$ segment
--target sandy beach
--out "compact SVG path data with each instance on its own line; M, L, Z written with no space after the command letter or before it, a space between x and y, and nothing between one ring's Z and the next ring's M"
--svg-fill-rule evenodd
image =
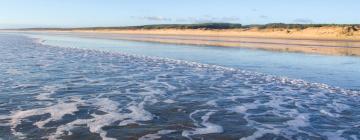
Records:
M105 29L75 29L53 30L32 30L20 31L23 32L34 32L67 35L72 35L95 38L114 39L152 42L178 44L227 47L237 47L255 49L260 49L273 51L296 52L332 55L360 56L360 32L358 27L344 26L346 27L336 26L327 26L323 27L311 27L303 29L268 28L266 29L251 28L247 29L224 29L220 30L210 29L209 30L203 29Z
M299 39L322 40L347 40L360 41L360 31L359 27L355 27L347 26L343 27L339 26L327 26L323 27L311 27L303 29L296 29L276 28L272 28L260 29L256 28L236 29L224 29L220 30L212 29L207 30L205 29L137 29L133 30L119 29L120 30L112 29L99 29L95 30L85 29L80 29L70 30L73 32L90 32L107 33L130 34L137 34L160 35L183 35L206 36L229 37L250 37L271 38L294 39Z
M76 30L64 30L26 31L29 32L43 32L55 34L72 35L95 38L114 39L137 41L155 42L164 43L211 46L232 47L237 47L255 49L260 49L274 51L296 52L332 55L337 55L360 56L360 31L356 30L352 30L345 27L318 27L320 28L292 29L248 29L250 30L240 29L214 30L186 29L173 29L129 30L116 30L112 29L90 30L86 29Z
M138 0L134 1L116 0L101 1L69 0L2 0L0 7L0 140L37 139L92 140L262 140L360 140L360 27L359 0L321 0L311 1L227 0L183 0L179 1L163 0Z

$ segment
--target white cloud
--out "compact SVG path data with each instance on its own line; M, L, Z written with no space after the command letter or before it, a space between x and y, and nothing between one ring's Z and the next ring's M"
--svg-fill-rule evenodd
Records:
M140 17L131 17L134 18L143 20L156 21L172 21L172 19L170 18L168 18L160 16L144 16Z
M175 18L159 16L147 16L137 17L133 16L132 18L143 20L154 21L174 21L178 22L195 23L199 23L216 22L238 22L240 19L236 17L213 17L209 15L205 15L203 16L195 17L191 17Z
M314 22L310 19L302 18L298 18L293 21L295 23L306 24L310 24Z
M267 17L269 16L263 15L258 16L262 19L266 19L270 17Z
M215 22L235 22L240 20L239 18L235 17L218 17L206 16L202 16L200 17L191 17L181 18L177 18L176 21L181 22L185 22L198 23Z

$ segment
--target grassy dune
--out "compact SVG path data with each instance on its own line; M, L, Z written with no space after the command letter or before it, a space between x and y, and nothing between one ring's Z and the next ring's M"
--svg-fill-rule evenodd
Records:
M104 27L82 28L53 28L31 29L23 29L23 31L41 31L71 34L80 34L90 36L111 34L116 35L115 39L167 43L201 45L221 46L228 47L238 47L260 49L276 51L299 52L335 55L349 55L360 56L360 25L345 25L311 24L307 25L295 24L281 24L251 25L243 26L240 24L216 23L210 23L212 24L160 25L133 26L131 27Z

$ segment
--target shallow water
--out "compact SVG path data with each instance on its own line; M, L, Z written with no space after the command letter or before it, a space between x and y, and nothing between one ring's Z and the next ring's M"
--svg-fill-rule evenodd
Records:
M284 76L296 79L302 79L313 82L324 83L331 85L349 89L360 90L360 57L340 56L331 56L311 54L295 53L286 53L257 50L234 48L214 47L204 46L182 45L163 44L157 43L139 42L115 40L90 38L83 38L72 36L57 36L44 34L40 35L29 34L33 37L42 39L44 44L80 48L94 49L115 52L122 52L141 55L152 56L203 63L229 67L275 75L280 76ZM90 37L106 38L110 38L113 36L99 35L94 35ZM295 43L295 41L302 43L302 40L291 40ZM311 43L320 43L315 41L314 41Z
M272 76L249 71L243 71L238 69L171 59L133 55L123 53L42 45L31 39L22 36L10 35L0 35L0 139L68 139L72 140L85 139L243 139L360 139L360 108L358 92L304 81Z

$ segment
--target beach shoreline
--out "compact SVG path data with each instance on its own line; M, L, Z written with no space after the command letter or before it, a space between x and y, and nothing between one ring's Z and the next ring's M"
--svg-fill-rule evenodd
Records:
M360 56L360 31L350 31L343 27L318 27L320 28L292 29L241 29L228 29L216 30L212 29L208 30L202 29L126 29L98 29L94 30L86 29L62 30L34 30L20 31L23 32L31 32L55 34L72 35L84 37L90 37L108 39L114 39L134 41L154 42L161 43L208 46L233 47L267 50L272 51L291 52L310 53L330 55Z

